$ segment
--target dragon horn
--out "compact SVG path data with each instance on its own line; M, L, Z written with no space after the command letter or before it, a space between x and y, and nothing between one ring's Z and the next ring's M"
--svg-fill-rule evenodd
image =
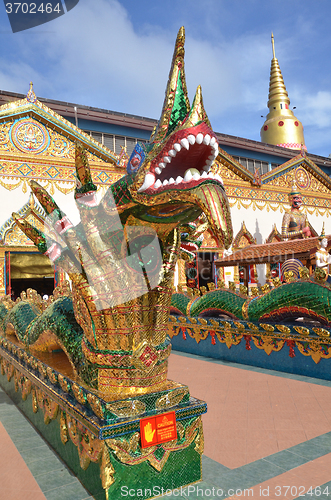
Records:
M24 219L19 216L15 211L12 215L17 225L22 231L35 245L41 253L45 253L47 251L48 247L47 241L45 235L39 230L30 224Z
M205 123L211 128L212 128L206 112L203 103L201 86L199 85L197 88L195 96L190 110L184 123L183 124L183 128L189 128L194 126L201 122Z
M42 207L48 215L54 212L59 220L65 216L60 209L54 200L42 186L32 179L29 184L34 195L35 195Z
M157 142L161 140L175 129L179 121L183 120L189 111L190 107L187 90L184 67L184 55L185 31L184 27L181 27L178 32L168 81L165 96L165 98L161 115L158 125L150 141Z
M98 189L93 182L91 175L89 164L87 158L86 151L84 147L81 143L77 142L75 150L75 161L77 180L76 194L82 194L91 191L95 191Z

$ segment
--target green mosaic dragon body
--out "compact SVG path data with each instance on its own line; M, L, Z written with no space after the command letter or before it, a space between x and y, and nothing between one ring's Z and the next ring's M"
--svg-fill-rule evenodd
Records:
M172 313L188 316L215 317L223 316L232 319L246 320L256 322L279 323L295 321L298 317L316 321L331 328L331 290L326 282L317 282L313 277L305 279L301 279L278 286L261 295L254 297L247 297L238 292L227 289L218 289L208 292L202 296L197 297L193 300L185 294L175 293L172 298Z

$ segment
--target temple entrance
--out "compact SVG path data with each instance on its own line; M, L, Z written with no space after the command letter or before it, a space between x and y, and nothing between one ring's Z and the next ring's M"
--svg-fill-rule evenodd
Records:
M22 252L16 251L12 252L8 251L5 254L5 293L11 296L14 301L21 293L29 288L35 289L41 296L47 295L51 295L56 285L57 277L51 262L47 256L34 252Z

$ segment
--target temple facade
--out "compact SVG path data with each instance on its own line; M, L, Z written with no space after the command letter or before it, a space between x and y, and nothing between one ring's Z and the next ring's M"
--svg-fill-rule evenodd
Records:
M35 249L14 223L11 212L17 212L37 227L42 227L45 216L40 206L30 195L29 180L34 179L48 190L74 223L78 223L78 215L72 194L75 186L74 150L76 141L80 141L86 147L94 182L98 187L99 196L125 173L125 163L138 141L147 141L156 124L156 120L63 102L37 98L31 85L26 96L0 90L0 295L11 293L18 294L29 285L34 286L41 293L47 293L60 277L58 271L54 270L47 258L37 254ZM230 205L234 231L233 251L250 245L282 241L281 232L283 214L290 208L288 195L294 182L301 192L303 203L302 210L306 213L313 237L320 234L325 222L325 234L331 234L331 159L310 154L305 144L302 123L294 116L276 55L272 36L272 52L268 104L269 112L261 130L261 142L226 135L218 132L219 152L212 170L222 177ZM206 230L196 263L196 286L199 286L199 271L201 281L215 281L217 272L214 261L225 254L209 230ZM253 263L249 272L250 282L264 284L268 266ZM240 281L240 267L221 268L220 278L226 281ZM176 284L186 285L187 275L183 262L178 269Z

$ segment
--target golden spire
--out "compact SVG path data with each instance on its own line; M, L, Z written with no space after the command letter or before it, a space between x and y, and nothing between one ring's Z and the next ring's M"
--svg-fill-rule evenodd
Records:
M290 102L278 61L275 55L275 50L274 37L272 32L271 39L273 57L271 63L268 104L269 112L261 129L261 141L264 142L292 149L301 150L302 145L306 150L303 132L303 127L300 121L294 116L293 111L289 109Z

